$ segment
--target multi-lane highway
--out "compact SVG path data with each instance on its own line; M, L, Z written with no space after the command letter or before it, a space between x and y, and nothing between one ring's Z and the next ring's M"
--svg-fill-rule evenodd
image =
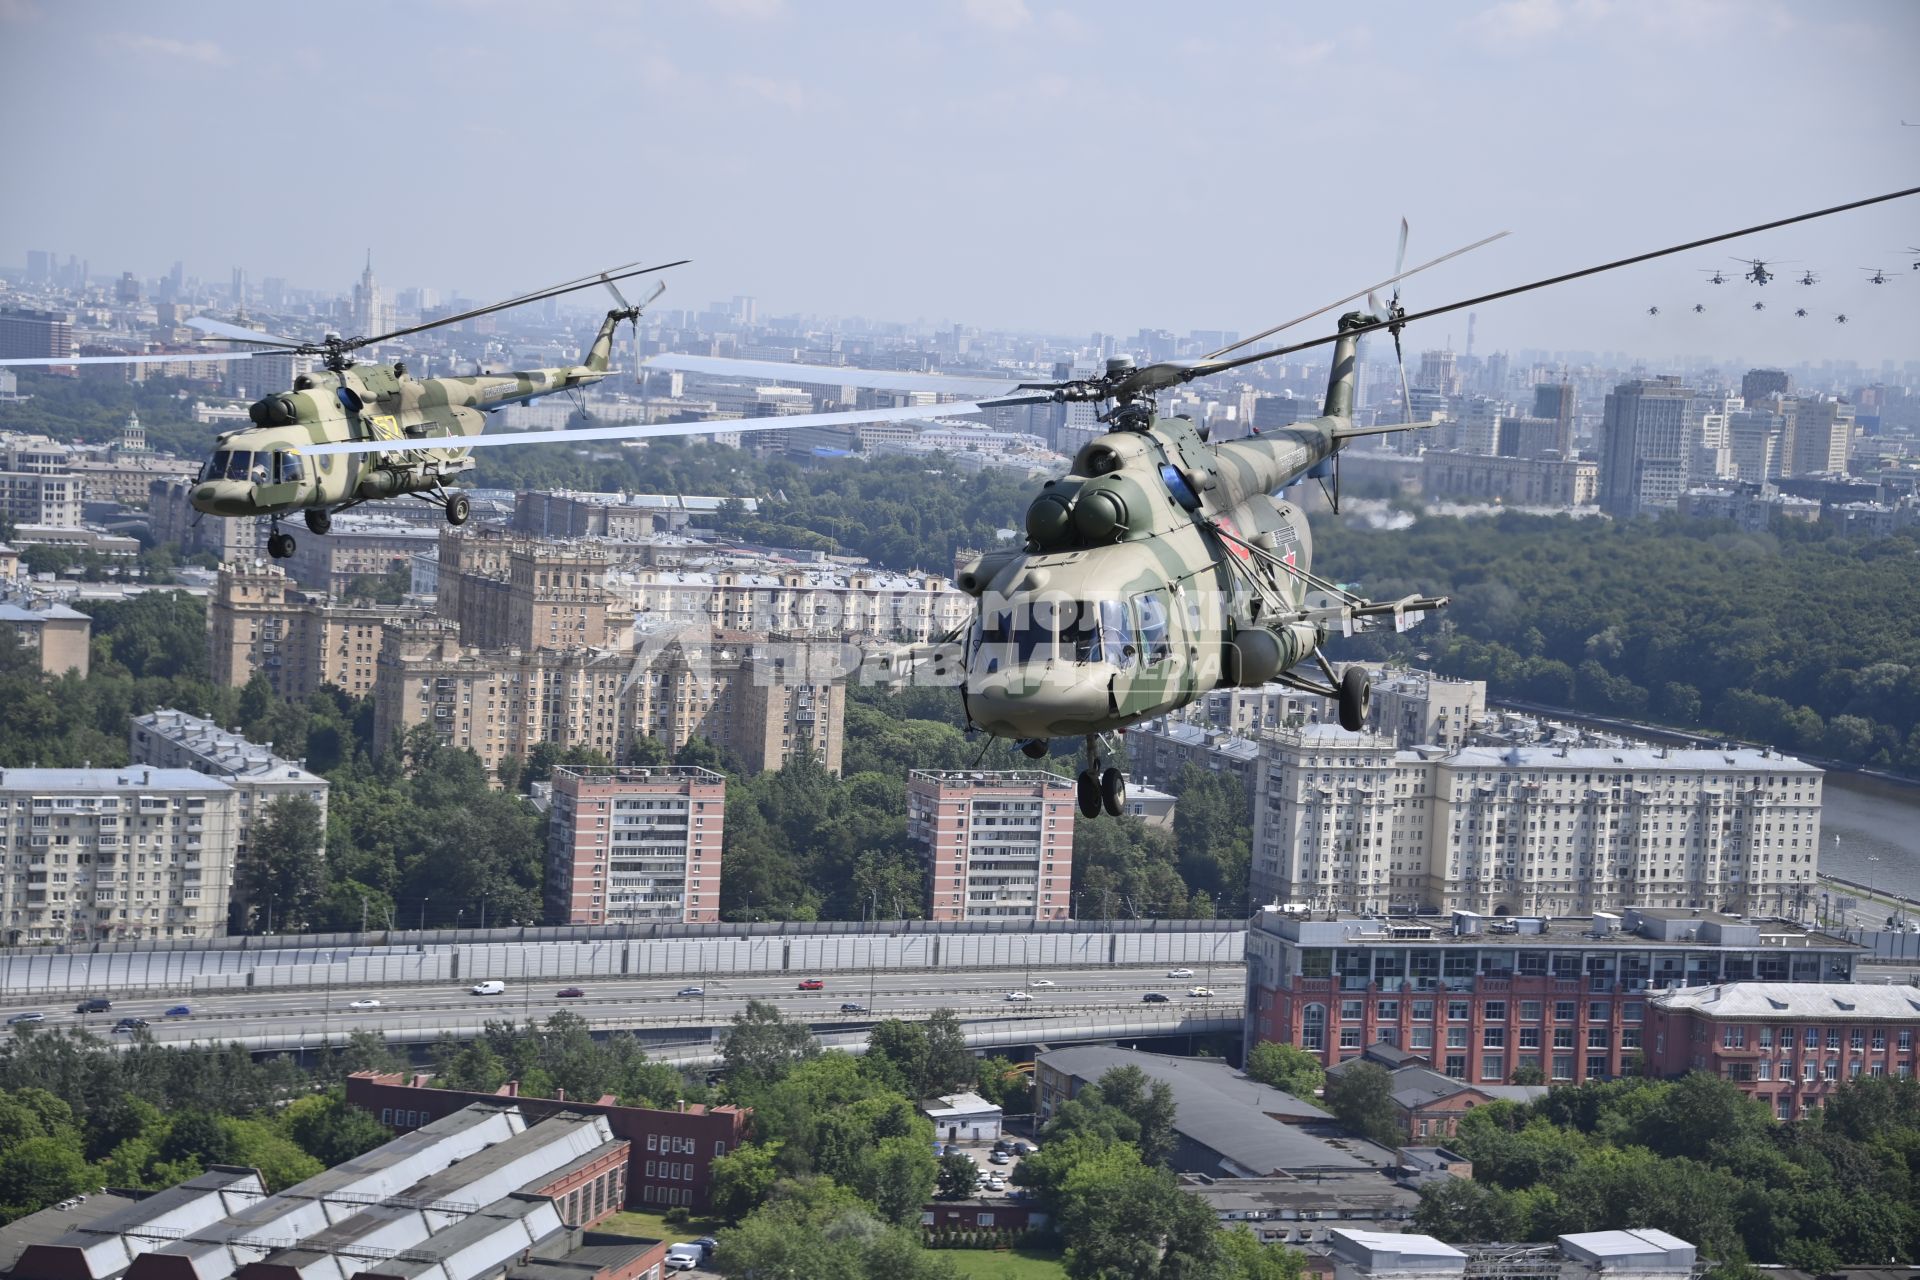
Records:
M1168 977L1166 968L1110 968L1094 970L997 970L749 975L509 982L497 995L474 995L467 985L400 985L212 992L115 1000L111 1011L79 1015L71 1002L9 1000L0 1005L0 1017L32 1009L46 1014L42 1028L81 1026L107 1035L122 1017L143 1017L154 1040L165 1043L238 1040L286 1045L341 1040L357 1029L375 1030L394 1040L431 1040L444 1031L469 1035L489 1019L543 1019L560 1008L575 1012L599 1029L684 1030L689 1040L703 1039L754 999L774 1002L787 1016L819 1025L858 1025L889 1016L918 1017L948 1007L965 1019L1044 1018L1173 1011L1142 1000L1149 991L1165 994L1170 1005L1207 1006L1210 1012L1236 1017L1243 1000L1243 965L1196 966L1192 978ZM813 976L823 981L823 990L801 991L797 983ZM183 1003L192 1011L185 1017L167 1018L164 1011ZM1195 986L1211 988L1212 997L1189 996ZM560 989L581 989L581 997L560 998ZM1025 992L1031 999L1008 1000L1011 991ZM695 986L701 994L681 996L678 992Z

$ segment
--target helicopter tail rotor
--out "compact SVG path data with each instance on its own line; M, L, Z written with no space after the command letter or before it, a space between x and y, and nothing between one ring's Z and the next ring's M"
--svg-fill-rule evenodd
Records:
M1393 340L1402 395L1402 422L1411 422L1410 392L1405 366L1401 334L1403 329L1405 312L1400 300L1400 289L1396 279L1391 297L1387 304L1383 307L1375 292L1369 291L1367 298L1369 310L1376 322L1385 324ZM1410 227L1404 215L1401 220L1394 274L1396 278L1402 274Z

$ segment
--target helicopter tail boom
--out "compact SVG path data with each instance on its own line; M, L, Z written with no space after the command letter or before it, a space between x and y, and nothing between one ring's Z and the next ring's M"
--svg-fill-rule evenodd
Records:
M617 327L630 314L625 309L616 309L608 312L601 325L594 341L586 353L582 366L590 372L603 375L609 372L611 352Z

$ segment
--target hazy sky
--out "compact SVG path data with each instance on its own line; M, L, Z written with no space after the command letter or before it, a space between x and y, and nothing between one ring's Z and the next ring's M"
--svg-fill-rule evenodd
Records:
M1919 95L1920 4L1711 0L1512 0L1482 4L1054 3L1049 0L736 0L651 4L458 0L345 7L0 0L0 110L13 126L0 219L0 261L19 265L30 247L88 256L95 272L158 274L180 257L191 274L222 281L235 264L303 286L349 287L369 246L383 284L498 296L639 256L694 258L671 277L666 306L752 293L768 315L802 311L1062 332L1261 328L1388 274L1399 214L1411 217L1414 262L1505 227L1513 237L1408 283L1410 308L1920 182ZM1920 357L1920 254L1920 198L1482 308L1475 348L1615 348L1760 361ZM1797 259L1827 275L1818 287L1704 283L1726 254ZM1465 342L1464 315L1413 333L1413 348ZM1900 282L1871 287L1860 266L1884 266Z

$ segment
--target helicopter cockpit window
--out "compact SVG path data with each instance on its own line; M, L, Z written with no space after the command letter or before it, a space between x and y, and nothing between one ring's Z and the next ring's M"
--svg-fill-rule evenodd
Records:
M276 452L275 457L277 473L276 479L283 483L296 483L303 479L301 458L296 454L285 452Z
M224 475L226 479L244 481L248 479L253 457L251 451L235 450L226 454L227 464Z
M1140 650L1145 665L1153 666L1165 659L1170 653L1167 600L1162 592L1147 592L1134 598L1139 624Z
M203 465L199 478L201 481L216 480L224 477L225 469L228 463L227 451L221 450L211 454Z

